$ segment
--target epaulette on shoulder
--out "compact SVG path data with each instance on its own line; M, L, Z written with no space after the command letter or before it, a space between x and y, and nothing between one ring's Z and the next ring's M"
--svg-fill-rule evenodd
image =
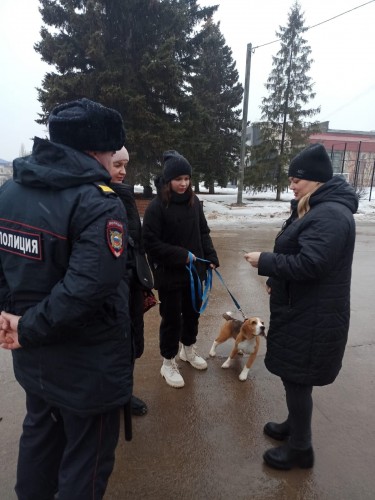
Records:
M99 190L103 195L108 196L114 194L116 194L107 184L99 182L95 182L94 184Z

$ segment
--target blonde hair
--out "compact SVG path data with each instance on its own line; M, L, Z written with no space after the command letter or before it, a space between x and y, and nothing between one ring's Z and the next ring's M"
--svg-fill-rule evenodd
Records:
M309 201L311 196L320 186L325 184L321 182L317 182L317 184L310 192L305 195L299 200L297 209L298 217L298 218L302 218L310 209L310 206Z

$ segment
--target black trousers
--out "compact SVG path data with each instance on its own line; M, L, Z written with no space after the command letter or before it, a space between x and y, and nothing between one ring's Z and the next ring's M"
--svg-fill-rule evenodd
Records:
M161 316L161 321L159 333L160 351L163 358L170 359L177 355L180 342L188 347L196 342L200 314L195 311L192 304L191 291L189 285L183 288L167 291L162 289L158 290L160 303L159 311ZM200 301L197 300L197 308L199 311Z
M305 449L310 447L312 442L312 435L311 426L313 406L312 394L313 386L300 384L283 380L282 379L286 393L286 401L289 413L287 419L290 429L290 434L289 443L292 448L301 449Z
M101 500L104 495L108 480L114 466L115 450L118 441L120 422L120 408L108 413L82 417L67 411L52 407L42 399L27 392L26 397L27 412L23 425L23 432L20 439L16 486L15 490L19 500L52 500L58 490L60 500Z

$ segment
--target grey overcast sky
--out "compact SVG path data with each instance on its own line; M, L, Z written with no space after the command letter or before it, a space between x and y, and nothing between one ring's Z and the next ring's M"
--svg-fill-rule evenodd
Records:
M306 32L305 37L311 47L314 61L309 74L315 83L316 98L311 106L321 106L321 112L317 119L330 121L330 128L367 131L375 129L375 48L374 35L375 1L347 0L334 1L324 0L300 0L305 19L305 27L313 26L329 19L333 19ZM40 111L36 88L40 86L45 73L54 69L41 61L33 46L40 38L41 18L38 10L39 0L0 0L0 66L1 70L0 85L0 159L12 160L19 155L22 146L30 152L34 136L45 137L47 133L44 127L34 123ZM275 31L287 24L288 14L294 0L219 0L213 1L197 0L201 6L218 4L219 8L214 21L220 21L221 30L237 64L240 80L244 84L247 43L257 47L276 40ZM272 68L272 56L277 54L280 44L276 42L256 49L252 55L251 68L248 120L255 121L260 119L259 105L266 92L264 85ZM339 17L333 18L351 9L356 9Z

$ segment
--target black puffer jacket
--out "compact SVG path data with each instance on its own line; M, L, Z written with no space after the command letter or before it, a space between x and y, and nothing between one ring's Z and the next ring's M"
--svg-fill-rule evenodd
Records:
M134 195L131 190L131 186L120 183L110 183L110 187L115 191L123 203L127 213L129 238L129 251L127 257L127 269L135 269L136 265L136 260L135 255L137 252L145 254L142 237L142 229L140 217L136 205Z
M68 409L79 414L100 413L124 404L131 396L133 366L129 315L126 305L128 301L128 287L124 278L126 261L126 213L116 194L108 188L109 174L96 160L71 148L36 138L32 156L14 160L14 180L8 181L0 190L1 217L0 248L0 305L2 309L22 316L19 325L19 340L23 348L13 351L15 377L25 389L47 400L51 405Z
M129 304L131 319L131 328L134 340L135 354L137 359L143 354L144 348L144 290L150 290L154 287L153 277L146 259L142 237L142 228L141 221L131 186L120 183L111 183L110 186L116 193L124 204L127 213L129 237L127 261L127 272L130 291L130 300Z
M143 221L143 236L145 248L153 270L155 281L155 289L172 289L190 285L190 278L186 266L188 251L192 252L196 257L203 258L218 266L219 261L210 236L210 231L201 205L197 196L194 195L193 206L189 205L189 200L186 194L180 195L173 193L170 203L166 206L162 201L159 195L150 203L146 210ZM207 265L198 261L195 264L202 280L204 278Z
M353 215L358 207L358 200L354 190L342 177L338 176L325 183L310 198L310 211L300 219L294 219L276 238L274 253L263 252L260 257L258 271L260 275L269 276L268 284L271 288L270 306L271 314L265 361L267 368L273 373L289 381L311 385L325 385L333 382L341 368L349 327L351 270L355 239L355 226Z

